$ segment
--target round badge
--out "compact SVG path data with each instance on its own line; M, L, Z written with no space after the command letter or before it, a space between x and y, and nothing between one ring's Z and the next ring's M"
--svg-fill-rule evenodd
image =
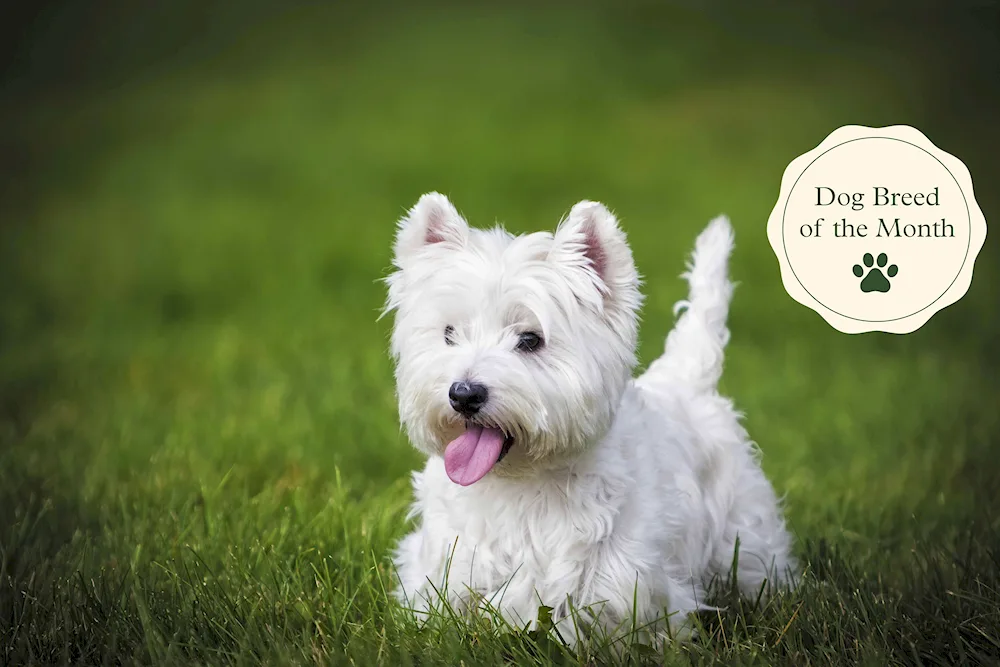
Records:
M920 131L908 126L877 128L846 126L831 133L818 147L794 160L784 172L778 201L768 221L768 237L780 264L783 283L791 297L820 314L832 326L845 334L878 331L903 334L917 330L938 311L963 297L971 284L973 265L986 237L986 221L974 198L970 172L959 159L935 147Z

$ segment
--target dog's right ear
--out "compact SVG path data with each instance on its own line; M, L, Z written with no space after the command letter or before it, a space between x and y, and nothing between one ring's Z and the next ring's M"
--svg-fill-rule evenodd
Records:
M457 248L463 246L468 238L469 228L467 223L447 197L436 192L432 192L423 195L400 221L394 248L396 266L402 268L409 260L427 246L433 244L446 244Z

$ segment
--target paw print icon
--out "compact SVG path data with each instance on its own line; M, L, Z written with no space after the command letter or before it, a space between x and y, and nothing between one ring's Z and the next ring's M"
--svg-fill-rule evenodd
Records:
M899 271L896 264L889 265L884 275L882 271L888 263L888 256L884 253L880 253L876 259L869 253L865 253L862 260L864 267L860 264L854 264L852 273L859 278L863 278L860 284L861 291L866 293L873 292L885 293L890 291L891 287L890 279L895 277Z

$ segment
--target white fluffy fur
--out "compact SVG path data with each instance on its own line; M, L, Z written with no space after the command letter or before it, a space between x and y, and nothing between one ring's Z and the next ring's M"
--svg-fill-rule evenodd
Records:
M790 584L796 568L778 501L731 401L717 392L728 335L726 319L732 288L726 272L734 237L728 219L719 216L699 235L687 274L690 296L661 356L639 378L633 378L641 284L626 239L611 211L596 202L579 202L556 230L515 237L501 229L473 230L444 196L433 193L424 196L400 223L386 308L396 314L391 346L395 362L400 418L414 446L429 456L425 469L413 475L417 529L402 540L395 555L398 599L416 609L428 609L441 593L459 610L489 602L517 627L535 621L540 603L550 606L566 640L577 636L568 616L613 627L636 620L641 626L669 614L671 630L684 632L690 612L705 608L709 581L729 575L738 541L737 578L741 591L756 596L765 584ZM464 488L448 479L442 457L446 445L464 430L464 420L449 407L448 388L456 380L475 380L489 387L489 400L477 420L515 435L510 454L480 481ZM533 354L515 349L519 332L541 332L545 345ZM453 327L453 345L445 344L445 326Z

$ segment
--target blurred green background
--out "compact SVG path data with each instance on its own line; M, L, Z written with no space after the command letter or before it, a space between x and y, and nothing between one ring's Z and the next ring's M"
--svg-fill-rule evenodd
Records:
M809 662L974 661L1000 648L997 587L1000 322L996 244L988 237L967 296L911 335L841 335L785 293L764 229L786 165L842 124L911 124L968 165L987 221L997 219L998 10L989 4L597 3L530 4L212 2L44 3L2 9L4 73L0 112L0 625L5 662L379 662L485 663L497 643L413 629L397 620L384 598L388 550L406 528L407 476L421 462L398 429L387 343L390 320L377 321L396 219L426 190L445 191L475 226L504 222L514 232L551 228L578 199L601 199L619 213L647 286L640 349L643 365L658 355L684 287L678 277L696 232L715 214L727 212L738 230L732 273L738 282L724 386L744 411L814 578L805 592L749 623L729 619L727 643L707 643L684 659Z

